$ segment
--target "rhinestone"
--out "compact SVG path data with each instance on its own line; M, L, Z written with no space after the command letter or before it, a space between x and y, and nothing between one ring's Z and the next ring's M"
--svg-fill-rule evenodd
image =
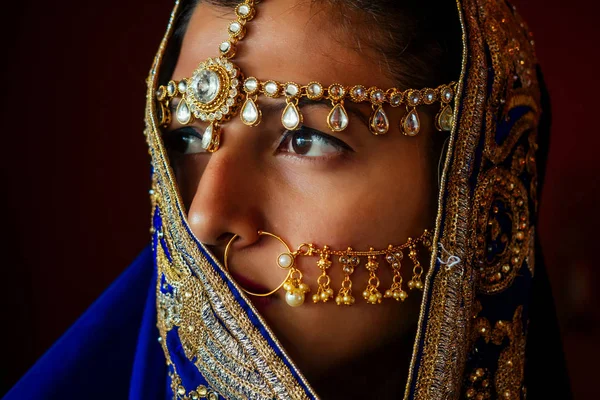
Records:
M241 4L237 9L238 14L242 17L246 17L250 14L250 10L251 11L249 6L245 4Z
M228 63L225 64L225 69L229 72L233 70L233 64L232 64L228 62Z
M419 133L420 127L420 122L416 110L412 109L406 116L403 121L403 133L408 136L414 136Z
M231 82L231 86L232 88L236 88L238 86L239 82L237 79L232 79Z
M208 119L211 121L213 121L215 118L215 114L213 113L209 113L208 115Z
M328 116L328 124L331 130L335 132L340 132L347 128L349 121L348 116L342 104L336 104L330 112Z
M237 21L233 21L229 26L229 32L234 35L236 35L240 33L242 29L242 25Z
M339 99L343 98L344 94L345 94L345 90L343 86L338 84L333 84L329 87L328 91L329 93L329 97L335 100L339 100Z
M253 100L251 98L247 98L243 105L242 110L240 117L243 123L250 126L256 126L260 121L261 114L260 111Z
M421 96L419 91L413 90L408 93L407 100L408 105L413 107L419 104L420 100L421 100Z
M228 72L230 72L230 76L233 78L237 77L239 73L239 70L234 68L230 71Z
M171 96L175 95L176 91L176 86L174 81L169 81L167 87L167 92L169 96Z
M230 109L229 108L228 106L222 106L221 109L220 109L223 114L228 114Z
M343 267L343 271L344 273L349 275L353 273L354 271L354 267L350 265L347 265Z
M255 78L251 77L246 79L243 86L245 91L248 93L254 93L258 88L258 82Z
M193 77L191 84L191 89L196 96L200 103L207 104L214 100L217 96L220 90L221 84L219 76L215 71L204 69Z
M185 92L187 89L187 83L183 80L178 83L178 90L180 93L181 94L185 93Z
M299 127L302 122L302 116L295 104L290 102L286 107L282 115L281 121L284 127L289 130L295 130Z
M358 86L354 86L351 90L351 97L353 101L357 102L361 102L365 100L367 96L365 87L361 85L356 85Z
M446 105L443 109L439 114L437 118L437 126L439 130L444 131L451 131L453 123L453 111L451 105Z
M238 90L235 88L231 88L233 89L230 89L229 93L230 97L234 97L238 94Z
M433 90L429 89L425 91L424 100L425 104L432 104L435 100L435 93Z
M370 124L371 130L373 134L378 135L387 133L389 129L389 121L387 115L380 105L371 117Z
M156 96L159 101L161 101L165 98L166 94L166 90L164 86L159 86L156 92Z
M229 41L225 41L220 44L219 49L222 53L226 53L230 51L231 49L231 44Z
M270 96L275 96L278 94L279 90L279 88L276 82L272 81L269 81L265 83L264 88L265 93Z
M207 150L211 144L212 143L215 129L214 130L214 125L211 123L205 130L203 135L202 138L201 145L203 149Z
M226 101L226 105L230 106L230 107L234 105L235 104L235 100L231 98L228 98Z
M205 113L200 113L199 117L202 121L206 121L207 119L207 114Z
M323 88L321 84L317 82L312 82L308 84L307 89L307 95L309 99L314 99L312 100L320 99L323 94Z
M182 99L179 103L176 110L176 117L179 123L185 125L191 122L192 115L190 110L185 99Z
M376 90L374 90L371 94L371 101L375 103L383 103L385 99L385 95L384 92L378 89Z
M390 104L394 107L401 105L402 101L402 94L399 92L395 92L391 95L390 100Z
M453 97L453 93L451 88L445 88L443 91L442 95L444 99L445 102L449 102L451 101Z
M215 114L216 119L218 120L222 119L223 115L221 111L216 111Z
M285 95L288 97L295 97L300 92L300 88L297 84L293 83L287 83L285 87Z

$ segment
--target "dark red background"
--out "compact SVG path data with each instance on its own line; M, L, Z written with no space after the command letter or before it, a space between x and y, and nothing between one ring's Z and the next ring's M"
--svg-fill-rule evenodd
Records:
M149 163L143 136L144 79L167 22L171 2L105 0L100 2L67 1L59 2L33 1L3 6L2 119L0 149L2 194L0 198L2 214L2 331L0 392L11 386L112 281L123 270L148 241L149 207L147 198ZM600 202L598 154L598 62L596 58L597 19L591 1L531 1L516 2L536 36L537 49L553 101L554 124L547 178L542 198L540 232L557 303L567 359L576 399L600 398L593 361L600 357L600 317L597 309L599 288L594 255L597 251L598 206Z

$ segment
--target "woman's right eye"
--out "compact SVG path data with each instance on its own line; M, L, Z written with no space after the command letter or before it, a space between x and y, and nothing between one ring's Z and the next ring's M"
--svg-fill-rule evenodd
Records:
M175 152L183 155L190 154L194 154L206 152L206 151L202 146L202 136L194 127L183 127L172 131L166 132L163 137L166 149L170 152Z

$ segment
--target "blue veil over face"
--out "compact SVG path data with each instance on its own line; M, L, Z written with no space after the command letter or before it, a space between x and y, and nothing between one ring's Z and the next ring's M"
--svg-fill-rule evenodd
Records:
M441 180L431 262L429 266L404 397L408 399L524 398L528 390L531 398L565 398L568 392L553 316L553 306L536 239L538 184L542 175L549 130L548 105L543 94L531 36L515 9L502 0L458 0L456 4L463 35L462 70L454 102L454 119ZM192 234L161 137L155 93L160 82L160 69L181 6L177 2L148 78L145 133L152 160L152 250L144 255L6 397L11 400L25 398L108 398L155 399L302 399L318 397L254 307L215 257ZM552 362L539 361L542 354Z

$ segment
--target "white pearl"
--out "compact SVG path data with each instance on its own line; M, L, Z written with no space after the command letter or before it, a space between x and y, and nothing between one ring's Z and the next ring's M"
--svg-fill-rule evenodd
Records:
M293 307L297 307L303 304L305 295L301 292L295 291L288 291L286 294L286 301L289 305Z
M293 257L288 253L283 253L279 255L278 260L278 264L283 268L287 269L291 267L293 262Z

